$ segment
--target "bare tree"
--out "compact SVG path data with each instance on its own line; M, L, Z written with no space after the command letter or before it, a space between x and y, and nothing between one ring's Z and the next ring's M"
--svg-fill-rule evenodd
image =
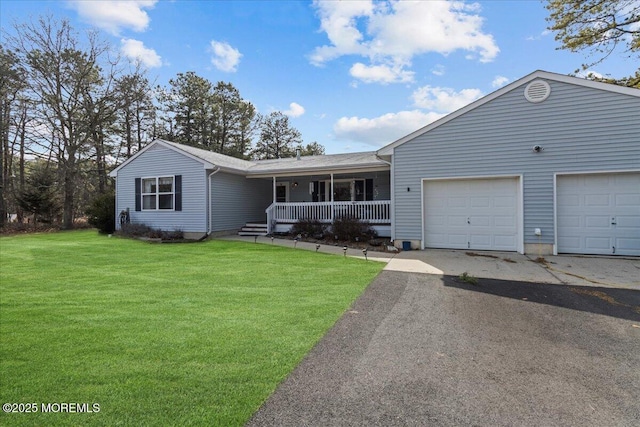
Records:
M51 17L41 17L38 21L15 25L16 35L8 38L14 50L25 65L30 92L36 105L39 118L48 131L41 135L41 143L54 155L62 183L63 228L73 227L77 174L80 160L87 157L89 152L96 147L96 139L100 139L105 115L104 98L112 80L113 64L106 61L109 68L106 79L100 62L108 56L108 46L100 41L96 32L88 32L85 40L81 43L78 36L67 20L58 21Z

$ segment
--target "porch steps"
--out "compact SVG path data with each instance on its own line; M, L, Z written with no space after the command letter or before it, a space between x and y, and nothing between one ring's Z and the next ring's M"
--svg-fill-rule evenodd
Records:
M267 224L255 223L247 223L238 233L239 236L266 236L268 233L268 229Z

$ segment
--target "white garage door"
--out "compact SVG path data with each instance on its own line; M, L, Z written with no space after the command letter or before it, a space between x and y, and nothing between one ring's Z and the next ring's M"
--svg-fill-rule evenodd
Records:
M499 179L479 179L436 181L424 180L424 221L425 247L441 248L516 251L518 246L518 178L501 178Z
M556 197L557 211L558 253L640 255L640 173L628 173L626 174L602 174L558 176Z

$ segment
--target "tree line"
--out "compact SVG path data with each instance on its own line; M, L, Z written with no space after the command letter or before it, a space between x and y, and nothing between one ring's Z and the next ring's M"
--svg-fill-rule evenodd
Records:
M276 111L263 116L229 81L213 83L191 71L180 73L165 86L155 85L140 64L123 63L96 30L78 33L67 20L56 20L51 17L41 17L37 20L14 25L14 33L5 35L0 53L0 228L6 222L8 213L17 214L17 220L22 222L27 215L43 221L61 221L63 228L72 228L74 219L81 216L94 196L113 191L108 172L157 137L243 159L268 159L294 156L297 148L305 155L324 154L324 147L316 142L304 145L300 132L292 126L286 114Z

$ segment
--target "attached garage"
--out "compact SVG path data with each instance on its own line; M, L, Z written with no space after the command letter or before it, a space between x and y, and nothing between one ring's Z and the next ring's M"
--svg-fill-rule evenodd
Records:
M423 180L423 241L425 247L436 248L511 251L521 251L521 195L519 177L499 177L495 178L486 178L437 180L427 179Z
M557 253L570 253L612 255L625 255L640 256L640 173L609 173L556 175L557 237Z

